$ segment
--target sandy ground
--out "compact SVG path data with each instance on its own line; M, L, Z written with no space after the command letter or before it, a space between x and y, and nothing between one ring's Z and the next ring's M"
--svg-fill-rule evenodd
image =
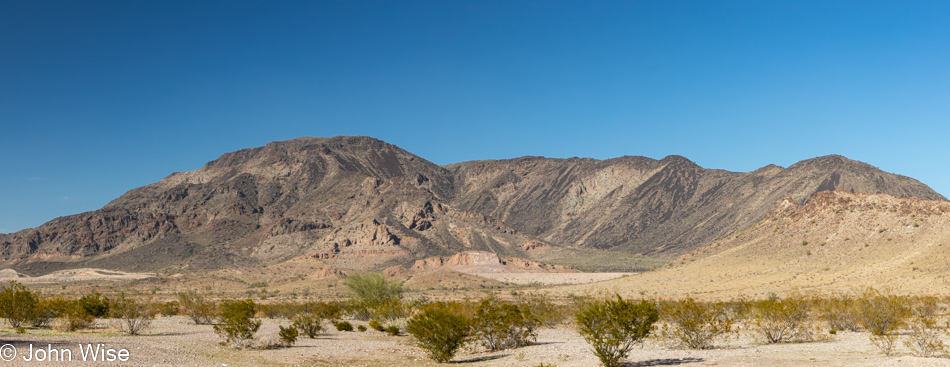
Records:
M236 350L218 345L219 339L208 325L194 325L185 317L158 318L143 336L125 336L110 328L107 320L99 321L100 328L85 332L68 334L32 329L25 334L3 333L0 337L0 344L10 344L18 348L18 355L10 362L0 361L0 366L219 366L223 367L264 366L435 366L440 364L429 361L410 336L391 336L376 332L350 332L326 331L314 340L302 336L292 348L265 350ZM700 351L675 348L665 340L650 339L632 351L626 366L950 366L950 359L913 357L902 347L895 356L884 356L868 341L866 334L842 332L829 341L809 343L761 345L747 335L721 342L718 349ZM507 366L535 367L540 364L563 367L600 365L585 341L570 327L540 330L536 345L490 354L473 345L455 356L451 365L496 367ZM90 344L129 351L129 361L100 362L83 362L78 346ZM31 344L36 348L71 349L72 361L26 361L22 359ZM265 319L258 338L274 338L279 321ZM0 356L8 356L0 349Z
M470 274L502 282L506 282L514 284L529 284L536 283L546 285L555 285L584 284L614 279L636 274L638 273L470 273Z

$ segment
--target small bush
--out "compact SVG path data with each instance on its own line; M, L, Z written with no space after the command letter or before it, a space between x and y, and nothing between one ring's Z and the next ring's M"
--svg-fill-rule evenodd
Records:
M942 334L946 334L946 331L937 325L939 307L935 298L923 298L918 300L917 304L912 309L912 316L908 324L910 331L904 343L915 355L922 357L932 357L947 354L947 348L941 339Z
M651 303L642 300L638 303L623 299L618 295L616 300L593 301L586 303L575 316L580 333L593 348L594 353L600 360L605 367L619 367L624 364L620 361L625 358L634 345L638 343L649 334L658 318L657 308Z
M860 324L857 309L857 304L853 297L844 295L830 297L821 301L818 306L821 316L827 323L829 328L833 330L837 330L860 331Z
M337 331L353 331L354 329L352 325L352 324L347 321L341 321L337 322L332 323L335 327Z
M774 297L754 303L751 312L752 319L750 323L756 335L760 337L767 343L807 342L815 339L818 329L809 314L810 304L806 298L800 295L794 294L782 299Z
M370 328L371 328L377 331L384 332L385 328L379 321L375 320L370 320L368 324Z
M167 317L180 315L181 307L178 301L171 301L169 302L165 302L159 305L158 306L158 311L161 315Z
M482 345L492 351L521 347L527 345L537 337L536 327L541 323L517 305L492 298L488 298L481 301L472 320L475 337L481 341Z
M400 328L397 326L389 326L385 328L385 332L390 335L393 336L398 336L400 332Z
M663 329L663 336L676 341L689 348L698 349L708 349L712 347L715 340L733 331L732 327L734 320L733 316L722 303L712 303L698 302L688 297L682 300L662 303L661 314L668 325Z
M284 326L279 326L279 330L278 334L284 347L288 347L292 346L296 342L299 332L294 326L290 326L285 328Z
M130 335L136 335L150 325L155 313L147 303L138 301L122 292L111 302L110 311L114 319L117 319L121 330Z
M364 325L359 325L358 324L357 329L359 332L363 332L367 331L367 327Z
M43 328L51 327L53 320L63 315L64 312L69 308L73 306L73 303L62 298L57 297L53 298L40 298L35 306L29 322L32 327Z
M181 310L185 314L197 325L203 325L212 324L217 316L217 308L214 301L206 300L204 296L193 290L186 292L181 292L177 294Z
M52 328L57 331L65 332L69 332L90 327L93 323L94 317L86 313L84 308L79 305L76 301L69 302L65 310L53 321Z
M368 273L364 274L356 273L347 277L344 281L344 285L349 289L352 299L357 303L363 303L369 305L376 305L392 299L398 299L403 291L401 284L395 280L387 279L382 273Z
M904 326L911 312L907 298L868 288L859 301L859 310L863 327L870 333L870 340L887 355L891 354L898 336L897 331Z
M214 325L214 332L225 339L224 344L230 344L236 348L242 349L251 346L255 334L260 327L262 322L259 320L251 320L256 312L256 306L252 300L248 299L243 301L226 300L221 303L220 308L222 323Z
M109 313L110 304L108 298L95 291L84 295L76 301L81 309L82 309L84 313L95 318L99 318L106 317Z
M471 331L469 320L465 316L453 313L445 304L437 304L428 307L408 321L407 332L415 338L419 347L425 350L432 359L440 363L448 362L465 342Z
M318 315L311 313L302 313L295 316L292 320L292 326L301 331L311 339L315 338L322 329L322 319Z
M534 292L522 292L517 296L516 301L520 308L543 326L548 327L553 327L565 321L570 314L567 309L567 307L554 304L545 295Z
M38 302L36 295L21 284L15 281L10 281L0 288L0 316L6 319L11 328L15 329L20 327L27 322L33 317L35 308Z

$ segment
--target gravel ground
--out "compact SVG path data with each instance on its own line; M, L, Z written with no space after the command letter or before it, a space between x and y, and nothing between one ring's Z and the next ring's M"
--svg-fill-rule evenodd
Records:
M218 345L219 339L208 325L196 326L184 317L158 318L143 336L126 336L113 329L107 320L99 320L97 329L78 333L59 333L46 330L30 330L25 334L0 333L0 343L16 346L18 354L12 362L0 361L0 365L19 366L195 366L240 367L269 366L438 366L425 358L424 352L415 346L410 336L391 336L376 332L350 332L326 331L314 340L302 336L293 348L262 350L236 350ZM841 332L831 340L811 343L763 345L746 336L722 342L719 349L699 351L674 348L663 341L651 339L634 349L628 359L630 366L950 366L950 359L912 357L907 349L900 349L895 356L884 356L868 340L866 334ZM585 342L572 328L563 327L555 329L541 329L536 345L513 350L490 353L471 347L455 356L452 365L496 367L504 366L535 367L539 365L564 367L600 365ZM90 344L101 344L108 348L129 350L128 361L83 361L79 348ZM70 349L72 359L67 361L35 361L47 352L36 352L49 346L56 349ZM278 324L276 320L266 320L258 334L260 339L275 338ZM32 343L34 350L34 361L22 360ZM0 356L9 356L4 350L0 349Z

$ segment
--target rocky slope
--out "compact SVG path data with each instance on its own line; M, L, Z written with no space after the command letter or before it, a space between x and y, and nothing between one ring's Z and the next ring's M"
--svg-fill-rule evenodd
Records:
M35 275L65 268L90 267L127 270L200 269L270 264L305 255L343 269L380 269L394 265L409 266L416 260L474 250L557 263L559 257L575 257L584 252L564 248L611 250L668 260L759 221L785 197L804 204L818 192L831 189L943 200L940 195L913 179L883 172L869 165L835 155L800 162L786 169L771 165L747 174L705 169L684 158L672 155L661 160L639 157L624 157L607 160L526 157L509 160L465 162L441 167L390 144L367 137L298 138L225 154L195 171L175 173L154 184L135 189L96 211L55 219L37 228L0 236L0 264Z
M818 193L804 206L791 199L782 200L762 221L747 229L683 255L659 270L608 282L593 287L634 294L642 291L660 296L680 297L688 294L702 298L726 298L740 295L762 297L773 292L780 294L796 291L817 291L825 293L859 291L868 286L889 288L899 293L945 295L950 276L950 226L950 202L897 197L881 194L869 194L836 191Z
M638 157L624 157L602 161L590 159L554 159L527 157L509 160L467 162L448 166L453 171L458 192L455 203L458 207L491 215L528 234L561 245L608 249L663 256L685 252L757 222L782 199L788 197L799 203L805 203L817 192L831 190L889 194L895 196L945 200L942 196L914 179L884 172L867 164L838 156L826 156L800 162L785 169L772 165L747 173L705 169L682 157L672 156L660 160Z

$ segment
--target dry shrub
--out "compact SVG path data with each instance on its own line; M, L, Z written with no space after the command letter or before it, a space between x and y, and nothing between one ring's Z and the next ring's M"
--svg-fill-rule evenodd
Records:
M536 318L519 305L499 300L492 296L481 301L472 320L475 335L485 347L492 351L522 347L536 339L537 335L536 329L541 324Z
M910 331L904 343L915 355L922 357L931 357L947 355L947 348L941 338L947 331L941 328L937 325L939 316L938 314L940 310L936 299L931 297L918 298L911 311L912 315L908 324Z
M663 337L676 341L689 348L698 349L711 349L715 340L733 332L734 315L725 304L720 302L714 303L698 302L688 296L685 300L660 302L660 315L666 324L662 331Z
M809 299L799 294L792 294L782 299L774 296L754 303L750 311L751 320L749 322L755 336L759 337L766 343L806 342L815 340L818 334L816 324L810 313L811 303Z
M564 322L570 314L568 307L555 304L550 301L545 295L535 292L520 292L517 296L515 301L523 311L527 313L540 322L540 324L546 327L553 327Z
M858 311L858 302L852 297L848 295L835 295L818 302L818 308L821 315L822 319L826 321L831 330L860 331L860 314Z
M862 325L870 334L870 340L888 356L893 352L895 343L898 337L897 331L904 326L911 313L908 297L899 296L892 294L887 290L879 291L873 288L868 288L858 301L858 304Z
M146 302L137 300L129 296L123 292L110 302L110 311L114 319L118 322L120 330L130 335L135 335L149 326L156 313L153 307Z
M181 310L198 325L212 324L218 315L217 307L213 301L207 300L205 296L194 290L186 292L181 292L177 294Z

